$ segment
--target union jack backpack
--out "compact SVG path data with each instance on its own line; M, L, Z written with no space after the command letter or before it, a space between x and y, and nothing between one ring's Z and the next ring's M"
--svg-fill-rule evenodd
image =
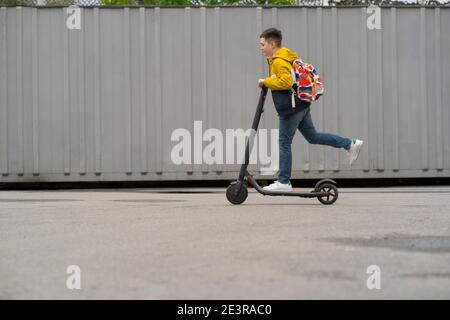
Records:
M292 92L297 95L300 100L307 102L312 102L317 100L323 93L324 89L323 82L320 76L317 72L313 65L304 62L299 58L292 63L293 68L291 71L293 79L293 83Z

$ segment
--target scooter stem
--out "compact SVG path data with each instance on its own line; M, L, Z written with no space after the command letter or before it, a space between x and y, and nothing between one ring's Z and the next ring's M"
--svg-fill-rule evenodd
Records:
M247 172L247 168L249 163L249 154L250 142L253 143L254 137L257 131L259 124L261 116L264 110L264 103L267 95L268 89L266 86L263 86L260 95L258 103L253 121L252 126L252 130L250 136L247 140L246 143L245 156L245 160L241 167L239 176L238 181L242 183Z

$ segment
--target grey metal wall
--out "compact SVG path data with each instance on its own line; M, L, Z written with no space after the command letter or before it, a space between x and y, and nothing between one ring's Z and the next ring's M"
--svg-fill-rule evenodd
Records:
M120 8L82 8L82 30L68 30L66 8L0 8L0 182L39 181L231 179L236 177L238 165L174 165L169 157L175 142L170 141L172 130L185 127L192 132L194 120L203 120L203 129L249 128L258 98L257 79L267 74L267 66L259 48L259 35L264 28L277 25L284 32L284 43L317 67L325 82L325 94L312 111L317 129L365 139L366 144L356 164L350 169L344 152L327 147L308 145L299 134L294 138L294 178L345 177L423 177L450 176L450 92L450 8L383 8L381 14L381 30L369 30L366 26L367 14L365 8ZM278 128L278 122L272 103L268 98L261 128Z

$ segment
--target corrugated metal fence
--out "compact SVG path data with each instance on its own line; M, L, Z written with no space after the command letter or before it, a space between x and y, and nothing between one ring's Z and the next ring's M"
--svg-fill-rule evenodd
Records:
M293 178L346 177L420 177L450 176L450 90L450 8L381 8L381 30L367 28L367 8L224 8L81 8L81 29L69 30L66 26L68 15L65 8L0 8L0 182L35 181L179 180L198 179L234 179L240 166L224 164L173 164L170 153L177 142L171 141L171 133L178 128L187 128L195 139L194 121L201 121L201 132L216 127L225 136L225 129L249 128L258 98L257 80L267 74L266 62L259 49L259 35L266 27L277 26L283 30L284 43L317 67L325 82L325 95L312 107L316 129L364 139L366 144L356 164L351 169L342 150L307 144L299 133L293 141ZM272 103L268 98L261 128L278 128L278 121ZM202 150L208 142L192 142L192 147Z

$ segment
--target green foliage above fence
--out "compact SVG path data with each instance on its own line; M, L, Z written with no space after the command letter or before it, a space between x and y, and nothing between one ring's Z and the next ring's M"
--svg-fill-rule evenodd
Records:
M175 6L201 6L234 5L295 5L300 1L294 0L100 0L102 5L140 5Z
M175 6L265 6L281 6L286 5L290 6L294 5L307 6L366 6L373 4L383 6L425 5L440 6L450 6L450 0L358 0L0 0L0 6L68 6L74 4L82 6Z
M141 5L150 6L224 6L237 5L235 6L244 5L295 5L305 3L311 4L313 2L320 6L323 0L0 0L0 6L9 6L14 5L21 6L41 6L64 5L76 4L82 6L99 6L104 5L109 6L113 5L122 6L137 6Z

